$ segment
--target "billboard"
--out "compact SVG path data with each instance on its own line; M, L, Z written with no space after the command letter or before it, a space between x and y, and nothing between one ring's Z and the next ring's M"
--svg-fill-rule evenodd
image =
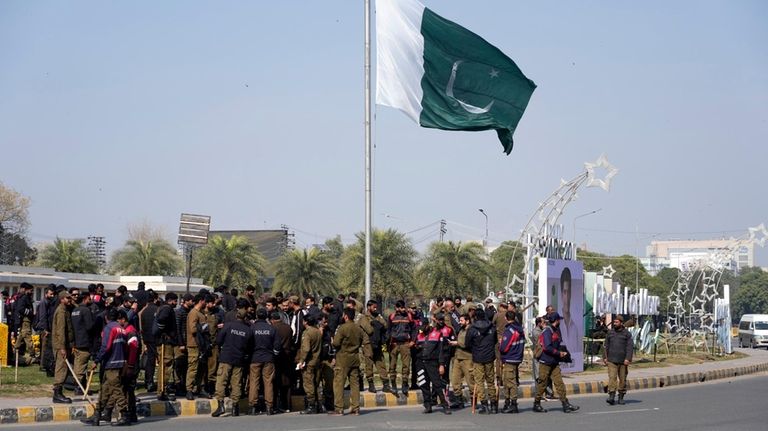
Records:
M578 261L540 258L538 284L539 310L544 310L547 305L552 305L563 318L560 324L560 330L562 337L562 344L566 345L571 355L573 362L560 364L563 373L583 371L584 301L584 279L583 264Z

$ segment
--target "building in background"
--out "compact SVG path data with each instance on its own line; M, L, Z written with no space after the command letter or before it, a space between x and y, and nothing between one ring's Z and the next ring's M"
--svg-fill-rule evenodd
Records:
M742 268L754 266L754 244L742 245L736 248L736 240L722 239L720 240L676 240L654 241L646 248L646 258L641 258L641 262L650 275L656 275L661 269L668 268L684 269L699 261L705 260L714 254L726 249L735 248L730 260L724 264L726 268L737 272Z

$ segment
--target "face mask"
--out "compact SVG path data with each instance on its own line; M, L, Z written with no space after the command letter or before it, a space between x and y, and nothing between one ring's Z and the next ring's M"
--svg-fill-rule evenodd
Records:
M372 310L371 315L375 316L374 317L379 315L379 313L376 309L375 311L373 311Z

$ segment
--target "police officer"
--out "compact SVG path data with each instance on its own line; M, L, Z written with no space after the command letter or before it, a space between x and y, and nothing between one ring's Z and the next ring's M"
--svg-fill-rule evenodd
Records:
M215 397L217 401L217 409L212 413L212 417L220 417L224 412L224 400L227 387L231 387L230 395L233 405L232 416L239 416L239 401L241 393L241 384L244 365L249 356L253 339L253 333L249 325L244 322L247 307L237 308L235 320L226 322L222 328L217 332L216 344L220 349L219 363L217 374Z
M466 338L467 349L472 352L474 373L474 379L480 393L475 395L483 398L478 409L479 413L498 413L498 406L497 391L495 379L495 350L497 334L495 328L487 319L484 310L476 309L476 320L469 328Z
M323 400L322 404L318 403L318 413L325 411L330 411L334 410L334 392L333 387L335 359L336 354L335 349L332 344L332 338L334 334L328 321L328 317L324 315L321 320L319 326L322 336L322 342L320 355L319 370L318 375L320 383L322 384Z
M160 360L161 368L159 377L158 394L157 399L161 401L175 400L175 389L172 383L174 372L174 349L178 342L178 332L176 326L176 319L175 308L177 303L178 297L174 292L168 292L165 297L165 303L158 308L154 321L153 331L157 341L160 346Z
M609 396L606 402L611 405L615 404L615 396L618 389L618 404L622 405L625 404L624 399L627 389L626 380L628 369L633 357L633 339L629 331L624 328L622 315L616 315L613 319L612 329L607 334L604 344L604 355L603 362L608 368L608 386Z
M90 358L90 350L93 343L93 336L94 320L90 306L91 301L89 294L84 294L77 299L78 303L76 308L71 313L71 317L74 334L74 362L73 366L75 375L74 378L80 381L82 387L87 387L87 381L86 374L88 362ZM75 390L75 395L83 395L82 389L78 385Z
M17 333L16 341L14 346L16 355L18 355L20 351L24 351L24 363L28 365L32 364L34 360L34 347L32 341L34 315L33 300L33 286L27 283L21 283L20 288L22 293L14 303L14 323Z
M211 294L206 294L206 302L205 315L209 330L210 350L207 361L207 369L205 382L205 391L209 394L213 394L215 390L219 350L215 343L217 332L223 325L223 309L216 304L216 296Z
M541 400L544 394L547 380L551 379L556 391L560 397L564 413L569 413L578 410L578 406L570 404L568 400L559 365L561 360L566 358L568 352L560 350L560 345L562 338L559 328L560 322L562 318L558 313L553 311L545 317L549 322L549 326L543 330L538 340L541 350L541 355L538 360L539 364L539 377L537 380L537 390L534 402L533 411L541 413L548 412L541 405Z
M155 392L157 389L154 378L157 356L157 342L152 331L156 312L158 308L156 303L158 299L157 293L153 291L148 291L148 303L139 311L139 330L141 337L145 365L144 368L144 382L147 392Z
M519 377L519 366L523 359L525 343L524 331L517 321L515 313L511 311L505 311L505 319L507 323L500 338L499 349L502 365L503 385L505 393L505 402L502 413L518 413L517 396Z
M317 411L317 392L316 387L318 379L318 369L322 344L322 335L320 331L316 326L317 322L314 315L306 314L302 317L303 321L303 331L302 331L300 348L296 356L297 365L297 369L302 370L303 385L307 400L306 409L301 413L306 414L315 414Z
M186 398L189 400L194 400L200 379L199 366L202 362L206 367L208 362L204 360L206 354L203 350L205 346L200 345L198 338L205 339L209 334L208 326L206 317L201 310L205 307L205 295L198 293L194 298L194 304L188 313L186 320L186 349L187 357L186 390ZM208 397L203 388L200 392L204 397Z
M444 337L440 327L444 325L444 314L440 312L433 315L431 325L429 319L424 318L420 326L415 345L417 353L417 381L422 392L424 403L424 413L432 413L432 407L435 399L439 398L445 414L451 414L451 410L445 395L445 385L442 378L446 370L446 365L450 358L447 354L448 342Z
M451 368L451 383L454 398L450 407L455 408L463 407L465 402L463 398L463 384L465 381L469 389L470 399L473 397L474 383L472 352L467 348L466 341L466 337L470 322L469 316L466 314L459 316L459 321L460 327L455 341L451 343L455 348L453 364Z
M271 313L271 324L275 328L281 343L281 348L275 359L275 375L273 382L275 389L275 395L276 413L290 411L289 393L290 385L290 372L292 367L290 361L289 354L292 344L292 332L290 326L283 321L283 317L281 312L276 310Z
M52 346L56 359L53 389L53 403L71 403L71 399L63 395L63 385L65 382L68 371L67 361L74 342L74 334L70 314L70 306L71 296L65 289L58 293L59 304L54 313L52 329Z
M399 358L402 366L401 370L402 386L403 395L407 396L409 386L408 381L410 377L411 353L410 349L414 344L413 340L415 328L414 320L411 314L406 308L404 300L398 300L395 305L395 311L388 317L389 359L390 363L389 368L390 376L390 380L392 384L392 393L397 395L397 363Z
M343 415L343 391L346 382L349 378L350 392L350 402L351 414L359 415L360 407L359 403L360 391L359 379L360 375L359 364L360 366L359 353L360 349L363 345L363 330L354 322L355 310L345 308L343 316L343 324L339 326L333 338L333 345L336 350L336 364L334 368L334 383L335 409L328 414L337 415Z
M387 344L387 332L386 321L379 312L379 305L377 301L373 300L369 300L366 305L367 307L366 313L358 315L357 319L360 326L364 333L364 337L369 343L369 347L364 345L363 350L365 361L365 373L368 384L368 391L372 393L376 392L374 381L374 365L377 370L383 383L383 392L392 392L384 360L383 346Z
M274 411L274 396L273 385L275 356L281 351L281 343L275 328L267 322L267 310L263 307L256 309L256 320L252 326L253 340L253 349L251 357L249 380L249 403L250 409L249 414L254 415L261 414L257 406L260 388L263 387L267 415L272 415Z

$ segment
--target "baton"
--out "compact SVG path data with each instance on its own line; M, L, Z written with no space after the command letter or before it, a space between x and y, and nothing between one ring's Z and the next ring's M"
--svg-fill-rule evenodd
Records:
M12 341L14 350L15 362L15 372L14 383L18 383L18 353L19 351L17 345L18 337L14 336L14 334L12 334Z
M477 384L475 384L472 396L472 414L475 414L476 410L477 389Z
M92 401L88 395L87 392L80 381L77 379L72 366L67 358L65 357L64 359L67 366L75 381L79 387L84 393L84 399L95 409L93 410L98 410L96 406Z
M88 392L90 387L93 375L94 375L95 369L92 369L89 374L87 381L86 387L85 387L83 399L85 400L87 395L90 393Z
M160 350L161 354L159 362L160 366L160 373L158 377L159 385L158 392L161 394L165 394L164 390L165 386L164 377L165 369L164 356L165 344L161 344Z

